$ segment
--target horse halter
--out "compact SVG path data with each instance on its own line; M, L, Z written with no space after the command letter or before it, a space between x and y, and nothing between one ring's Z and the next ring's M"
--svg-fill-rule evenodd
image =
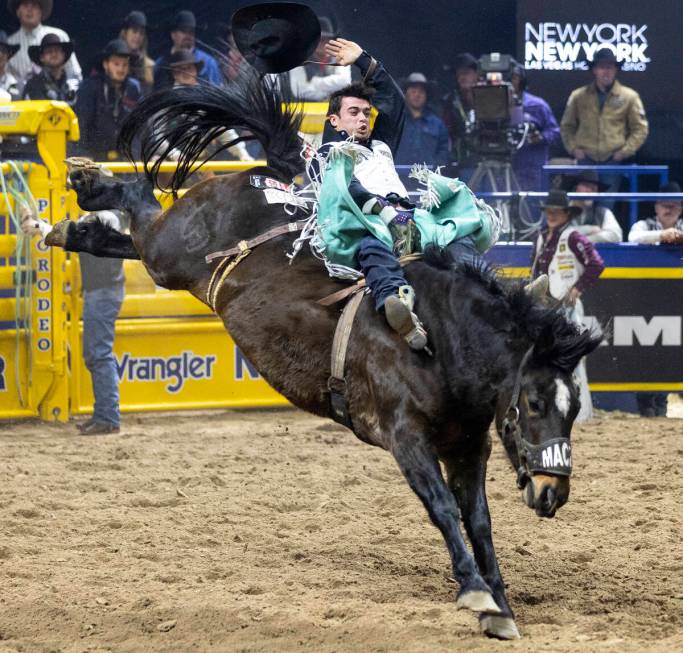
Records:
M527 364L533 354L533 344L525 354L518 369L509 406L502 424L503 433L507 438L513 436L520 463L517 473L517 484L520 489L524 488L532 475L540 474L570 477L572 471L571 444L569 439L564 437L551 438L537 445L531 443L523 437L519 421L520 416L519 403L523 373Z

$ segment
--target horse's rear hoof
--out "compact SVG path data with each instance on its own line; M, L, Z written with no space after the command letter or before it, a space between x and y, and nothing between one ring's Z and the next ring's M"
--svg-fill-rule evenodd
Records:
M69 226L73 224L71 220L67 218L54 225L45 238L45 244L54 247L65 247L67 242Z
M483 590L473 590L462 593L457 597L456 604L456 609L467 609L478 612L494 615L499 615L502 611L495 602L491 594Z
M488 614L483 614L480 619L480 626L483 633L489 637L504 640L520 639L520 634L514 620L510 617L505 617L500 615Z

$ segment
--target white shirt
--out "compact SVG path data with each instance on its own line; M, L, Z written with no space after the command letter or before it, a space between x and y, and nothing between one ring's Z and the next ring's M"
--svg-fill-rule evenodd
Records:
M328 100L332 93L347 86L352 83L351 66L326 66L324 70L333 70L332 74L315 76L308 80L305 66L301 66L289 71L290 86L293 94L299 99L307 101L323 101Z
M28 46L39 45L46 34L56 34L62 42L70 41L68 34L61 29L40 24L33 31L27 31L21 28L7 39L8 43L15 45L20 45L20 50L9 60L8 70L18 79L21 92L31 74L40 73L40 68L33 63L28 55ZM76 78L82 81L82 71L74 52L66 63L65 70L68 77Z
M391 193L396 193L400 198L408 197L408 193L396 170L391 150L387 144L378 140L371 140L371 150L359 145L351 144L350 146L356 148L358 153L353 172L354 175L366 190L375 195L385 197Z
M10 99L13 93L18 93L18 84L16 78L9 72L5 72L5 74L0 77L0 89L7 94L6 98L3 95L3 99ZM18 99L18 96L14 99Z
M578 232L585 236L591 243L620 243L623 239L623 232L616 218L610 209L605 209L602 225L597 227L599 231L595 231L597 225L591 224L577 224L583 216L579 216L579 220L572 221Z
M661 233L664 229L663 225L655 218L648 218L636 222L631 229L628 236L628 241L643 244L659 244L661 241ZM683 218L679 218L673 227L683 232Z

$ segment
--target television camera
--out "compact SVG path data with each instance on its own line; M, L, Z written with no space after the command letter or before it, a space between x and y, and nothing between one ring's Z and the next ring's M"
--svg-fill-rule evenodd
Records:
M479 59L480 80L472 89L472 110L467 127L467 139L470 151L477 156L490 159L510 159L514 151L523 145L526 139L537 129L533 123L526 122L522 107L522 99L516 95L511 80L512 72L518 64L511 55L496 53L484 55Z

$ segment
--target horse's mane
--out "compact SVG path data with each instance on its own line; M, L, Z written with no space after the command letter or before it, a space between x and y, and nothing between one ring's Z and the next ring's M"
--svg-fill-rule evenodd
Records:
M203 164L228 148L240 142L254 139L260 142L266 154L268 166L289 181L304 169L304 162L300 155L302 143L298 133L302 118L300 111L285 106L291 99L276 84L256 75L239 77L224 88L202 81L196 86L181 86L155 93L141 102L125 120L119 136L119 148L132 161L139 142L146 175L158 188L159 167L164 160L177 159L178 167L165 190L176 192L183 184L197 163ZM225 134L231 129L249 132L232 139ZM207 155L209 144L216 149ZM220 136L224 139L218 146L216 141Z
M522 281L502 280L494 268L482 264L461 262L456 262L448 251L434 246L425 247L423 258L424 262L435 268L457 274L479 287L492 302L510 317L511 326L519 332L534 345L533 362L542 365L550 365L568 373L572 372L582 357L592 352L601 343L602 335L592 330L582 330L568 318L561 304L555 301L548 305L540 302L526 292Z

